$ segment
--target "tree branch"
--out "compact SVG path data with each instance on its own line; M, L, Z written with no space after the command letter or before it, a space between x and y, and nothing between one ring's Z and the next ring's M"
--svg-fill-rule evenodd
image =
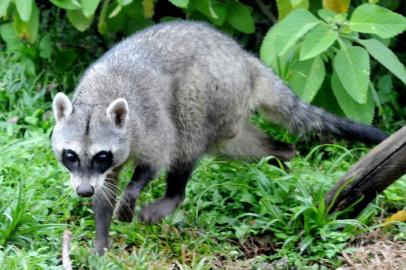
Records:
M266 5L261 1L263 0L257 0L255 1L257 5L261 11L273 24L277 23L278 20L276 18L270 11Z

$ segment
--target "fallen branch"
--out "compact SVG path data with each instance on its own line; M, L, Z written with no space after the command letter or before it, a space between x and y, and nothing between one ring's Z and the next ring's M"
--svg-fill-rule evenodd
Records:
M66 270L72 270L72 263L70 259L70 244L72 236L72 234L69 230L65 230L63 234L63 238L62 255L62 260L63 268Z
M353 218L360 213L376 196L395 181L406 173L406 125L391 136L374 148L364 157L355 164L351 168L328 193L326 200L328 205L332 204L330 211L342 210L356 203L350 214Z

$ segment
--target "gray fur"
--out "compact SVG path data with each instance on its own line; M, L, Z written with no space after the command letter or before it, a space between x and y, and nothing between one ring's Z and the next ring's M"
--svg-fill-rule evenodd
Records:
M262 109L271 121L282 125L299 135L311 132L351 136L351 130L341 134L340 125L351 123L357 127L370 128L346 120L342 120L300 101L270 69L265 66L256 58L246 52L232 39L203 23L189 22L173 22L153 26L134 35L119 43L88 68L76 88L72 102L73 112L64 117L63 108L69 106L69 101L62 98L54 104L55 115L58 119L52 138L56 155L60 160L62 149L75 148L87 165L96 149L113 152L113 168L129 160L152 167L153 171L177 169L185 164L190 165L190 170L184 172L185 179L189 176L194 162L207 152L218 152L234 157L258 157L273 155L286 159L292 158L292 148L277 149L268 142L264 134L249 124L249 117L253 110ZM142 219L149 221L155 221L172 211L184 196L180 191L176 196L167 195L157 203L146 207L142 212ZM108 106L118 98L126 99L128 110L123 127L117 127L106 112ZM96 176L99 190L103 185L103 179L111 170L102 175ZM79 176L72 174L72 178L80 178L75 184L89 180L91 176ZM363 137L367 141L374 141L374 134ZM126 209L123 220L131 220ZM105 246L106 239L101 239L98 246ZM167 207L157 207L164 202ZM150 175L142 186L150 180Z

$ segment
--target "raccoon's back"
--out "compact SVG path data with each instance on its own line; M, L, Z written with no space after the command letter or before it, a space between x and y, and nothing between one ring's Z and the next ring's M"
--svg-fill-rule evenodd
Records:
M78 86L76 92L81 92L74 96L79 96L83 99L99 99L110 100L120 96L126 97L128 90L137 91L149 85L150 94L159 97L166 88L162 88L160 82L167 84L178 84L191 67L199 69L201 74L213 81L221 81L226 89L233 89L238 92L242 80L246 80L245 76L249 76L249 66L246 60L247 53L232 39L203 23L182 21L155 25L137 33L122 41L108 51L103 56L87 69Z

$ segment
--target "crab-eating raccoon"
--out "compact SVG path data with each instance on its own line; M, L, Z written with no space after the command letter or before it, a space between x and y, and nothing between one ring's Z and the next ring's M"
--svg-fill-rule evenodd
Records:
M116 198L116 186L119 172L126 161L134 161L134 173L123 194L117 210L118 220L132 221L136 200L142 188L162 170L167 171L167 188L164 196L141 210L140 219L146 222L155 222L172 212L184 199L186 184L198 159L207 152L218 153L234 158L259 158L272 155L284 160L294 157L294 150L291 146L274 142L250 123L250 114L260 108L269 121L283 126L295 134L328 134L350 140L373 144L381 142L387 135L376 128L337 117L323 110L303 102L267 67L255 57L242 49L233 39L205 24L194 22L173 22L153 26L135 34L116 45L87 69L76 88L72 101L65 95L59 92L54 98L53 107L56 124L52 137L53 148L57 158L70 172L72 185L79 196L92 197L96 222L96 251L102 254L108 245L108 233Z

